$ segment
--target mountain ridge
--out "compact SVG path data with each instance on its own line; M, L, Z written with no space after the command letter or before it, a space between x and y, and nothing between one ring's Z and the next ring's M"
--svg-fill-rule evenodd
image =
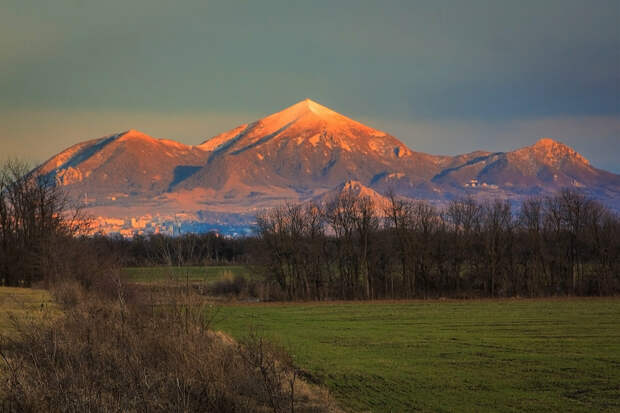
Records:
M356 121L307 98L278 112L214 136L197 145L188 145L168 139L157 139L134 129L78 143L52 157L35 171L39 174L52 178L77 199L88 199L86 207L115 210L126 208L128 213L142 205L151 204L153 211L195 213L202 211L246 213L287 201L305 201L318 198L347 182L356 182L379 195L390 189L405 197L423 199L440 203L459 196L500 197L517 202L529 195L549 193L566 186L578 188L618 209L620 205L620 176L594 167L585 157L561 142L548 138L541 138L532 145L506 152L476 151L455 156L435 155L414 151L394 136Z

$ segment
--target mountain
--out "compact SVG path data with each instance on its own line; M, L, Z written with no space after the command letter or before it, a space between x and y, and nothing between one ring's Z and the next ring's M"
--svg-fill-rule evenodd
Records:
M178 188L189 190L196 188L213 188L219 192L219 196L228 199L244 199L248 197L281 197L285 199L292 197L308 198L328 190L347 180L370 182L382 176L388 170L406 175L413 182L424 182L441 170L441 162L444 158L414 152L393 136L359 123L310 100L304 100L282 111L247 125L242 125L230 131L210 139L197 147L211 151L204 169L179 184Z
M40 174L55 179L57 183L66 187L74 194L87 197L98 204L104 204L114 199L136 196L153 196L168 191L175 183L184 179L193 171L204 164L206 153L198 147L188 146L174 141L152 138L134 129L126 132L77 144L55 156L43 164L39 169Z
M326 204L340 196L347 195L351 195L355 197L362 197L371 199L374 205L380 209L378 210L384 210L389 204L389 200L387 197L380 194L374 190L362 184L358 181L349 180L339 185L335 188L320 195L313 198L311 201L318 204Z
M598 191L607 189L613 193L620 194L620 176L593 167L588 160L568 146L548 138L543 138L531 146L505 153L494 153L477 157L461 165L446 169L432 179L433 184L448 185L455 187L479 187L483 185L494 188L500 188L518 193L530 194L534 192L547 192L557 190L564 187L582 188L586 191Z
M306 99L286 109L251 123L241 125L194 146L163 139L156 139L138 131L133 130L77 144L53 157L37 169L37 173L52 179L92 210L95 215L106 217L156 216L215 221L224 225L229 221L239 224L241 216L248 221L256 211L286 202L325 199L348 187L381 201L382 194L390 190L404 197L427 199L439 204L455 197L469 195L481 198L502 197L518 201L529 195L551 193L565 186L578 188L620 210L620 176L594 167L582 156L562 143L546 138L531 146L508 152L495 153L480 151L454 156L437 156L413 151L392 135L362 124L313 101Z

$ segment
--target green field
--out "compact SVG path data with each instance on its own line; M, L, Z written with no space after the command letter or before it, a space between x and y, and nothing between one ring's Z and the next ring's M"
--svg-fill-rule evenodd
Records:
M329 388L345 409L353 411L394 412L423 411L452 412L522 412L591 412L620 411L620 299L551 299L547 300L508 300L351 303L234 305L220 307L216 327L240 339L250 328L285 345L294 356L298 365Z
M422 411L465 412L525 411L608 412L620 411L620 299L550 299L546 300L506 300L319 303L223 305L219 307L215 327L240 338L252 331L273 339L288 348L301 368L313 379L327 386L344 409L353 411L392 412ZM57 312L47 291L34 289L0 288L0 334L11 334L10 314L20 318L44 317ZM224 270L232 267L211 267L208 273L203 267L193 270L192 280L213 280L225 274ZM155 280L152 272L132 274L140 282ZM160 280L170 277L161 269ZM177 276L188 276L187 267Z
M207 282L216 281L223 278L238 275L249 276L249 271L247 267L243 266L187 266L183 267L165 266L155 266L153 267L127 267L122 270L128 281L138 283L145 283L160 282L170 280L198 282L198 281Z

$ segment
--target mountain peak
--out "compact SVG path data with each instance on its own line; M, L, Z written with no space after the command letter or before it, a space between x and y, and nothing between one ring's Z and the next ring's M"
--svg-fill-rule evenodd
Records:
M568 160L579 163L589 165L589 161L575 150L567 145L547 137L539 139L534 145L512 152L515 154L520 154L533 153L546 163L556 165L563 161Z
M292 106L302 105L302 107L315 114L320 115L325 115L336 114L338 113L308 98Z
M202 150L210 152L226 150L240 153L246 150L260 145L263 152L267 146L271 146L275 153L280 144L275 142L292 141L296 146L306 142L313 148L321 147L327 151L331 151L336 147L348 152L361 149L360 145L364 146L363 151L374 150L383 151L400 157L407 152L403 144L383 132L364 125L310 99L304 99L284 109L249 124L241 125L229 131L208 139L197 147Z
M343 182L333 189L323 193L313 198L314 201L321 203L331 202L344 195L350 195L356 198L368 198L372 200L375 205L381 210L385 208L388 204L387 198L381 195L373 189L356 180L350 179Z
M130 129L126 131L121 133L117 136L118 141L130 140L130 139L134 140L138 139L139 140L153 140L155 139L146 134L135 129Z
M296 103L293 105L278 112L268 116L261 121L264 122L276 122L286 124L308 118L327 120L332 120L340 118L349 119L342 115L310 99L306 99Z
M130 129L127 131L119 134L114 137L115 141L119 143L127 143L131 142L131 144L152 146L157 145L162 145L168 148L175 148L181 150L189 150L193 147L173 140L156 138L135 129Z
M547 137L544 137L540 139L532 146L541 148L546 147L551 147L557 145L559 145L566 146L560 142L557 141Z
M339 113L310 99L304 99L291 106L258 121L257 124L266 130L274 132L287 130L292 134L297 133L307 135L312 135L324 131L328 131L335 134L346 135L354 131L358 134L364 134L372 136L386 136L383 132L376 130Z

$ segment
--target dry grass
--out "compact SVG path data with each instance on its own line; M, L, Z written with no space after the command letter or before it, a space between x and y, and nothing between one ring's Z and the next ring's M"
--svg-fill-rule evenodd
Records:
M15 320L40 320L40 321L59 315L58 307L47 290L38 289L5 287L0 287L0 334L5 335L9 335L15 332L14 329Z
M119 284L111 291L112 282L105 293L84 290L77 282L68 282L55 286L53 294L63 307L62 315L43 322L37 318L14 319L11 338L4 337L0 346L0 376L5 378L0 384L1 407L8 411L119 412L169 412L217 411L222 412L335 412L326 393L301 381L297 369L283 350L254 335L239 344L224 334L211 331L210 324L217 310L190 290L175 289L165 292L144 294L139 291L129 290Z

